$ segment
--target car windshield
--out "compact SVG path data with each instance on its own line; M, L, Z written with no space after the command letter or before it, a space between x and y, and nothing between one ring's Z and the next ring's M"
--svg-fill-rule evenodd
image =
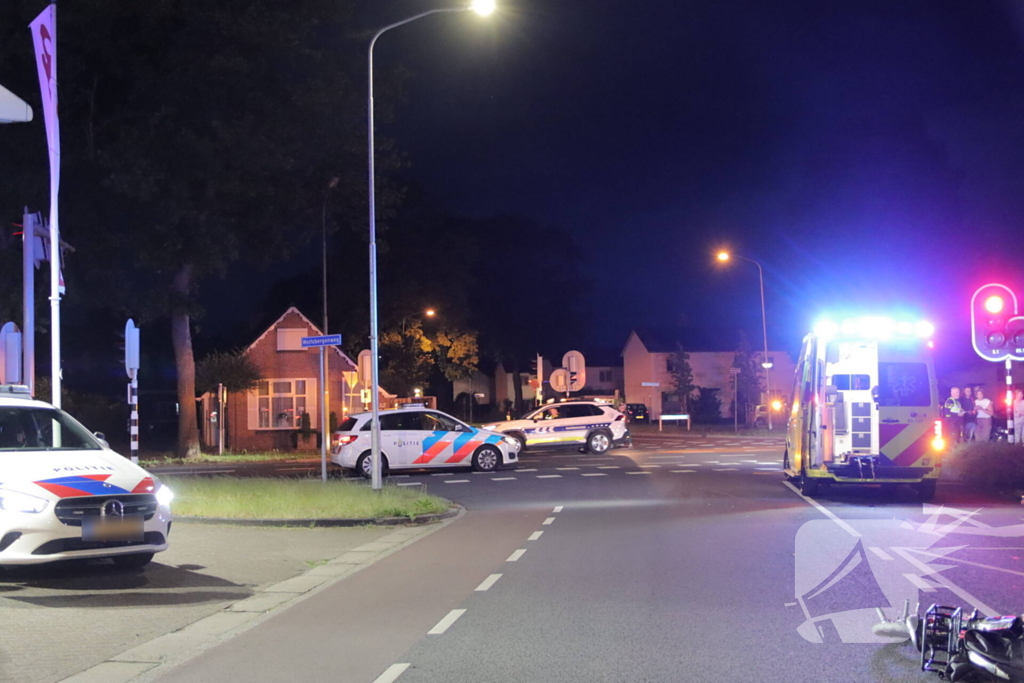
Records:
M20 451L81 450L102 450L101 446L88 430L69 415L54 408L36 407L5 406L0 408L0 453Z

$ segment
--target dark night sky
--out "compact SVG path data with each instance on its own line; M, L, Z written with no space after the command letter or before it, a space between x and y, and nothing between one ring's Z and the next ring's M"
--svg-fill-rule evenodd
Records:
M940 344L965 346L968 296L988 279L1008 279L1019 288L1020 234L1024 96L1024 6L1010 2L713 2L626 2L619 0L520 0L506 4L489 20L468 14L433 16L385 35L377 45L377 65L401 63L416 74L398 121L385 128L412 156L410 176L438 206L463 214L518 213L571 230L580 244L579 258L595 282L593 300L581 304L594 311L593 342L620 345L631 327L643 324L744 325L759 332L760 319L756 267L738 262L727 273L713 266L714 247L726 244L764 265L770 344L793 348L821 311L901 311L927 316L940 326ZM375 4L365 15L367 26L389 23L436 4L404 0Z

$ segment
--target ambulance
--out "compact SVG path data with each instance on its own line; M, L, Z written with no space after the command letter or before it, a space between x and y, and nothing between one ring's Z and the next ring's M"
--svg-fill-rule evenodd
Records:
M840 323L822 320L804 340L796 370L784 459L785 473L800 485L803 495L811 496L832 484L909 484L916 488L922 500L930 500L935 492L945 450L936 377L931 352L933 325L923 321L897 321L889 318L867 317L844 320Z

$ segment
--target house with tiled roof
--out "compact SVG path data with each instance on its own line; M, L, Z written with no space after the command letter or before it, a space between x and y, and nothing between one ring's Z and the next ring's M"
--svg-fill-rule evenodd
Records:
M701 331L665 328L636 328L630 334L622 351L625 394L627 403L646 404L653 420L665 413L678 413L682 408L682 402L676 391L671 368L672 356L680 346L687 352L693 375L693 384L700 387L719 389L717 396L721 401L721 417L733 417L732 408L736 393L735 383L730 373L738 341L737 334L724 331ZM768 360L773 366L767 370L770 392L773 398L786 397L790 391L795 365L787 352L769 350ZM754 359L759 366L762 362L763 352L754 352ZM767 397L762 397L762 403L767 402Z
M300 428L303 413L309 415L311 429L317 433L321 431L320 406L322 393L319 380L319 348L302 348L301 341L303 337L323 335L322 331L295 307L290 307L243 351L258 368L262 379L255 390L230 394L227 401L226 445L233 451L294 451L297 446L296 434ZM328 416L333 413L338 421L347 413L363 412L364 408L362 386L358 379L357 367L354 361L338 347L327 347L328 372L327 385ZM208 416L203 422L204 441L208 446L215 443L215 434ZM380 388L381 408L390 407L395 397ZM209 416L210 410L204 409L204 414Z

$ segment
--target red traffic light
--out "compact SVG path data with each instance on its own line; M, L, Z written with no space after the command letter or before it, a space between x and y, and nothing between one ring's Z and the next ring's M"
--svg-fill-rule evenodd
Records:
M996 362L1008 359L1019 360L1024 359L1024 317L1017 314L1017 300L1013 291L1004 284L991 283L980 288L974 294L971 301L972 342L977 354L986 360Z

